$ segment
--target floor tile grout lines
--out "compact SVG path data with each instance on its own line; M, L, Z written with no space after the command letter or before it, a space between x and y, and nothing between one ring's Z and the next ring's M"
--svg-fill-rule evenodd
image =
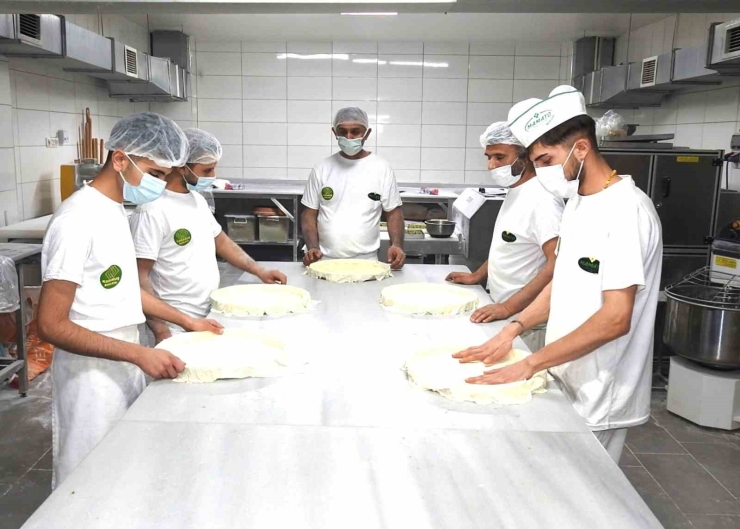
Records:
M18 482L28 475L29 471L34 470L34 468L47 454L52 449L50 448L40 457L20 476L15 480L5 492L0 497L1 498L5 496L15 487ZM35 469L40 471L44 471L46 469ZM48 470L45 471L49 472Z
M725 490L726 490L731 497L740 503L740 499L739 499L722 483L695 457L684 447L684 444L677 440L672 434L672 433L665 428L663 428L669 436L685 450L687 455L689 456L708 474ZM732 444L730 443L703 443L706 444Z
M645 466L640 460L639 455L633 452L633 454L640 464L641 466L655 483L658 487L665 495L682 515L685 517L689 524L693 526L687 515L678 505L670 494L664 489L662 485L652 474ZM684 455L682 454L641 454L644 455Z

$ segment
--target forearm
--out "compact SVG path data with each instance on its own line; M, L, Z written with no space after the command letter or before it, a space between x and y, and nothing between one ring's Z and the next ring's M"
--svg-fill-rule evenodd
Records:
M39 327L40 337L54 346L79 355L135 363L141 354L145 354L146 348L134 343L126 342L108 337L75 324L68 319L64 319L51 325L44 325Z
M152 316L146 316L146 324L151 330L155 337L162 334L166 335L169 331L167 324L162 320ZM149 276L149 272L146 273L140 273L139 277L141 290L146 292L156 298Z
M216 249L217 255L233 266L250 274L257 275L263 271L262 267L253 259L240 247L232 240L222 232L216 239Z
M192 326L192 318L159 299L148 292L142 289L141 294L143 311L147 318L155 318L178 325L186 330L190 330Z
M405 229L405 225L401 208L399 207L387 212L387 218L388 232L391 245L396 247L403 248Z
M551 266L549 265L542 269L530 282L504 302L502 304L507 310L510 316L520 313L534 302L540 293L545 289L552 279L554 267L554 262Z
M517 319L521 324L514 324L510 327L518 327L519 331L517 335L524 331L532 328L548 321L549 316L552 282L550 282L542 290L532 303L523 310L519 315Z
M592 352L603 345L621 337L627 332L622 325L617 322L608 314L604 310L600 310L575 330L569 334L550 344L531 356L529 360L537 372L578 359Z
M488 273L488 261L486 260L479 268L477 271L473 273L475 276L478 282L481 282L487 279Z
M308 250L320 248L319 244L318 227L317 220L318 214L317 210L306 209L303 213L301 217L302 234Z

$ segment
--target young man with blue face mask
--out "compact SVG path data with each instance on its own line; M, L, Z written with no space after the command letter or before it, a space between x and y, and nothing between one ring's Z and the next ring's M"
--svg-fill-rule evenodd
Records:
M452 272L446 279L459 284L479 284L486 280L490 295L494 303L477 309L470 318L475 323L486 323L512 317L530 304L551 280L555 263L555 250L564 204L563 200L555 197L542 186L536 177L533 164L529 161L526 149L511 131L506 122L496 122L489 126L480 139L494 184L509 189L496 220L488 260L474 273ZM544 326L528 332L524 340L533 351L544 345Z
M614 460L619 460L628 427L648 422L650 410L653 338L662 262L662 228L653 203L628 175L617 175L599 152L593 119L587 115L583 95L571 86L557 87L546 100L528 100L514 106L509 115L512 130L527 147L541 184L557 197L569 199L563 215L554 278L536 300L494 338L482 346L471 348L455 355L463 361L481 360L489 365L509 352L516 336L542 322L548 321L546 346L525 360L468 381L473 383L498 384L527 379L545 368L558 380L564 393Z
M161 199L139 207L129 220L136 251L139 279L143 289L192 317L203 318L210 312L210 294L219 287L220 277L216 256L239 269L254 275L265 283L286 283L287 279L281 272L262 268L223 232L204 199L197 191L211 187L216 175L216 167L223 153L222 146L216 137L205 131L190 128L184 131L189 143L189 153L186 164L173 170L166 178L166 186ZM166 323L156 318L147 318L147 325L151 329L155 343L185 331L179 325Z
M109 153L105 164L93 181L64 201L51 220L44 239L42 253L43 282L38 313L38 330L41 338L56 346L52 368L53 486L58 485L109 431L145 388L145 374L155 378L174 378L185 367L182 361L167 351L139 346L138 325L145 321L145 315L174 323L192 331L222 332L222 327L215 321L192 318L140 289L134 249L123 201L141 204L156 200L165 188L164 178L176 167L184 163L188 152L187 139L173 120L148 112L123 118L113 127L107 145Z
M385 257L394 269L400 269L405 261L405 254L403 250L404 224L400 195L392 168L385 160L364 149L364 145L372 131L368 126L367 114L359 108L349 107L337 111L332 129L341 151L321 162L311 171L302 201L306 208L301 217L302 232L306 243L306 253L303 261L306 266L323 258L341 259L345 258L378 259L377 251L380 245L380 225L381 213L385 211L391 245Z

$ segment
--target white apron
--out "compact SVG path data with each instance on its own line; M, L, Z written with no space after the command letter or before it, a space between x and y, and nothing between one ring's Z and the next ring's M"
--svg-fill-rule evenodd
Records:
M113 427L143 391L146 385L144 373L140 368L129 362L116 361L79 355L56 348L52 364L52 403L53 465L52 490L66 478ZM138 328L134 325L99 334L127 342L138 343Z

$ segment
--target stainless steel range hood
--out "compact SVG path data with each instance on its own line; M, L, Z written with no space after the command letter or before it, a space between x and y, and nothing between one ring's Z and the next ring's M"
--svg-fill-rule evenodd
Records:
M1 14L0 19L0 53L9 57L47 58L60 58L64 55L63 19L57 15L37 14Z
M594 108L635 108L643 106L656 106L660 104L666 92L652 90L648 91L638 90L628 90L630 80L640 76L640 68L634 63L603 68L586 76L584 83L584 96L586 100L587 106Z
M166 102L187 100L187 84L185 71L168 59L149 56L145 54L146 60L148 79L146 83L126 81L112 81L108 82L110 96L114 98L123 98L138 102Z

